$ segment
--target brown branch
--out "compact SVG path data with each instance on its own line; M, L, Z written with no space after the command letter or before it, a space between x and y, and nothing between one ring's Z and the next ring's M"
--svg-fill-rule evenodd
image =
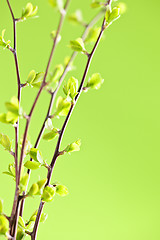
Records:
M15 168L16 182L16 186L14 200L11 214L10 223L10 228L12 233L13 227L13 225L17 225L17 223L18 219L17 218L14 222L13 219L14 218L16 211L16 207L18 199L19 194L18 181L18 148L19 130L19 120L18 120L15 126L15 151L14 155L15 161ZM14 16L11 5L10 4L9 0L7 0L7 3L12 17L13 25L13 37L14 47L11 52L13 53L14 57L15 64L16 70L17 79L18 91L17 97L20 105L21 95L21 85L19 69L17 54L16 49L16 22L17 22ZM13 237L17 236L16 235L16 231L13 231L14 232Z
M47 120L51 114L52 108L58 91L65 77L69 70L71 64L74 60L77 55L77 52L73 52L70 59L63 72L62 76L61 76L56 89L54 92L51 92L51 97L47 113L41 128L39 134L35 143L34 148L37 148L41 139L43 133L45 129L45 124ZM91 23L86 24L85 27L84 33L82 35L82 39L85 40L91 27L95 25L102 16L104 14L104 10L102 10L89 22ZM23 214L23 211L25 199L21 202L20 212L20 216L24 215ZM31 171L29 168L27 172L29 174L29 178L30 176ZM32 158L29 160L32 161ZM25 195L25 192L24 193Z
M29 126L32 115L38 100L43 89L46 85L46 78L48 74L49 69L55 48L57 44L57 42L58 36L62 26L65 15L65 11L64 11L60 13L62 14L61 15L60 20L56 34L51 51L48 62L45 73L43 80L43 81L36 97L34 101L29 114L28 117L25 129L24 134L22 145L21 153L20 157L19 170L18 182L20 182L20 175L23 161L24 155L25 144L26 142ZM67 8L70 0L67 0L65 6L64 10L68 9Z
M106 25L105 17L102 24L101 30L98 37L96 42L90 54L88 54L88 59L84 72L80 85L78 91L78 93L75 98L74 103L72 103L69 111L62 127L58 140L55 151L50 165L50 170L48 171L47 180L46 186L50 184L50 182L55 164L56 161L59 155L59 151L61 144L62 139L66 128L69 120L76 104L83 90L84 81L85 81L90 65L94 54L98 46L100 40L102 36L105 29L105 23ZM31 234L31 240L35 240L37 235L38 228L41 215L45 202L44 202L41 200L38 211L33 231ZM110 1L107 3L109 4L112 2Z

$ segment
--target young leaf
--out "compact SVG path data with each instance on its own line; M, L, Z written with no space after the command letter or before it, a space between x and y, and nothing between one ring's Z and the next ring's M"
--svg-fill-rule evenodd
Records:
M87 52L85 48L83 40L80 38L78 38L78 39L70 41L70 48L71 48L75 51L86 53Z
M96 42L97 39L101 30L101 28L99 27L95 27L97 28L92 28L90 29L88 34L85 40L85 43L89 43Z
M9 123L6 118L6 114L5 113L1 113L0 116L0 122L8 124Z
M51 202L53 200L56 190L54 187L46 186L43 191L43 193L41 197L44 202Z
M31 148L29 153L30 157L41 164L43 164L44 163L41 152L37 149L35 148Z
M58 184L57 186L56 184L56 193L61 196L65 196L69 193L67 187L63 185Z
M44 78L44 72L38 72L40 73L36 73L36 77L34 79L31 84L32 87L38 87L39 88Z
M37 183L36 183L32 184L32 185L28 193L29 197L30 196L36 195L39 191L39 187Z
M38 169L41 165L40 163L32 161L33 162L29 161L28 161L23 165L28 169L34 170Z
M56 107L56 111L55 115L60 116L65 116L67 115L71 105L70 101L69 103L65 98L63 98L60 96L57 100Z
M55 30L51 32L51 37L54 41L55 39L57 34L57 30L56 32ZM61 36L60 33L57 37L57 42L58 44L61 40Z
M16 240L24 240L24 239L26 235L24 231L21 227L18 227L16 238ZM19 224L19 226L20 226L20 225Z
M44 134L43 139L49 141L54 139L58 134L58 130L54 128L49 132L50 133Z
M34 17L37 13L38 9L38 7L37 6L33 6L32 3L27 3L26 7L24 7L26 8L22 10L22 15L20 19L20 21L23 21L27 19L28 18Z
M8 136L1 133L0 134L0 143L5 149L6 150L10 152L11 150L11 142Z
M80 139L67 146L65 150L64 149L65 152L70 153L76 151L80 151L81 141Z
M68 81L68 83L64 86L63 90L65 94L71 98L73 100L77 94L78 88L78 80L73 77L71 77Z
M9 230L9 222L5 216L1 215L0 216L0 235L6 235L6 234Z
M4 213L3 212L3 202L0 198L0 214Z
M57 83L59 79L62 75L64 71L64 68L62 64L60 64L56 66L52 74L51 74L49 82L52 83L53 82Z
M19 216L18 221L18 223L20 226L21 227L24 229L25 229L25 222L21 216Z
M74 24L81 24L79 25L83 24L83 18L81 10L76 10L74 14L73 12L70 16L69 14L68 20Z
M29 177L28 173L26 173L21 177L20 184L20 188L21 192L24 191L25 191L28 181Z
M31 84L35 78L36 76L36 74L35 70L32 70L29 74L27 78L27 83Z
M37 183L39 188L39 193L42 194L42 189L45 185L47 181L47 179L41 179L43 180L39 180Z
M103 83L104 81L104 80L99 73L94 73L96 74L93 74L87 83L86 88L99 89Z
M50 5L54 8L57 8L61 11L62 10L64 5L63 0L49 0Z
M90 4L91 8L97 8L101 7L101 3L97 1L92 1L91 6Z
M42 213L40 220L41 223L43 223L47 220L48 216L48 214L44 213Z
M6 102L5 105L8 111L18 116L19 116L19 102L17 98L17 97L14 96L14 98L13 96L10 102Z
M111 24L120 17L120 8L116 7L114 7L110 13L110 9L108 7L108 11L107 9L105 17L106 21L106 26L110 25Z
M53 128L53 126L52 121L49 117L45 123L45 128L48 130L52 130Z
M0 37L0 46L4 48L2 49L8 48L9 50L10 46L9 43L10 43L9 39L8 41L6 41L4 39L5 28L2 32L2 35Z

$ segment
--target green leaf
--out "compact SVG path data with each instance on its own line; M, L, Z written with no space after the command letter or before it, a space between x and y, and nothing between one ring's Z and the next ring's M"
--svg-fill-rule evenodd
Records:
M37 162L32 162L34 161L30 162L32 161L28 161L23 165L28 169L34 170L38 169L41 165L41 164Z
M39 187L37 183L36 183L32 184L32 185L28 193L29 197L30 196L36 195L39 191Z
M24 230L19 227L17 231L16 240L24 240L26 235L24 231Z
M29 154L32 159L40 163L41 164L43 164L44 163L41 152L37 149L35 148L31 148Z
M81 141L80 139L67 146L65 150L64 149L65 152L70 153L76 151L80 151Z
M49 141L54 139L58 134L58 130L54 128L49 132L50 133L44 134L43 139Z
M3 200L0 199L0 214L4 213L3 212Z
M37 183L39 188L40 194L43 187L44 187L47 181L47 177L46 179L39 180Z
M86 53L86 51L83 40L80 38L78 38L78 39L70 41L70 48L71 48L75 51Z
M55 115L60 116L65 116L67 115L71 105L70 101L69 103L65 98L63 98L60 96L57 100L56 107L56 111Z
M48 214L44 213L41 214L40 222L43 223L47 220L48 216Z
M81 10L76 10L74 14L73 12L70 16L69 14L68 20L74 24L81 24L79 25L83 24L83 18Z
M18 220L18 224L21 225L19 226L25 229L25 222L21 216L19 216Z
M27 83L31 84L35 78L36 76L36 74L35 70L32 70L29 74L27 78Z
M93 74L87 83L86 88L99 89L103 83L104 81L104 80L99 73L94 73L96 74Z
M12 145L10 140L8 136L1 133L0 134L0 144L6 149L4 150L11 151L11 145Z
M51 83L54 82L58 82L59 79L62 75L64 71L64 68L62 64L60 64L56 66L54 72L51 74L49 82Z
M6 115L6 121L9 123L15 124L18 120L18 115L11 112L8 112Z
M114 7L111 12L107 11L106 12L105 18L107 23L106 26L110 24L112 24L113 21L117 20L120 16L120 8L116 7Z
M63 90L64 92L67 96L68 98L68 96L73 100L77 94L78 92L78 80L76 78L72 77L68 80L68 83L64 86Z
M19 114L19 102L17 98L17 97L14 96L14 98L13 96L10 102L6 102L5 105L8 111L13 113L18 116Z
M38 9L38 7L37 6L33 6L32 3L27 3L26 7L25 8L24 10L23 8L21 19L20 17L20 21L23 21L27 19L28 18L34 17L37 13Z
M54 8L59 8L57 9L62 10L64 5L63 0L49 0L50 5Z
M1 215L0 216L0 235L5 235L9 230L9 222L6 218L5 216Z
M90 4L91 8L97 8L101 7L101 3L97 1L92 1L91 6Z
M95 27L97 28L92 28L90 29L88 34L85 40L85 43L89 43L96 42L97 39L100 33L101 29L100 27Z
M53 200L56 190L54 187L46 186L43 191L43 193L41 197L42 199L42 201L47 202L51 202Z
M45 123L45 128L49 130L52 130L53 128L53 126L52 121L49 117Z
M4 48L2 49L8 48L9 50L10 46L9 43L10 43L9 39L8 41L6 41L4 39L5 28L2 32L2 35L0 37L0 46Z
M57 31L53 30L51 33L51 37L54 41L55 40L57 33ZM57 37L57 42L58 44L61 40L61 36L60 33Z
M4 113L0 114L0 122L8 124L9 122L7 120L6 115L7 114Z
M8 165L8 171L13 175L11 176L15 177L15 167L14 163Z
M20 188L21 192L24 191L25 191L28 181L29 177L28 173L26 173L21 177L20 184Z
M56 184L56 193L61 196L65 196L69 193L67 187L63 185L58 184L57 186Z
M44 72L39 72L38 74L37 72L35 79L32 81L31 86L36 87L38 87L39 88L44 78Z

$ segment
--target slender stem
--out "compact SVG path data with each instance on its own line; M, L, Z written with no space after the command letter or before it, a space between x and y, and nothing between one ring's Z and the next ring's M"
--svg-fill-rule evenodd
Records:
M26 142L29 126L31 118L32 115L38 100L43 89L46 85L46 79L48 74L49 68L51 64L51 59L52 61L54 51L57 44L57 42L58 36L62 26L65 15L65 12L68 6L70 0L67 0L65 5L64 12L61 12L61 15L60 20L56 34L51 51L48 62L45 73L43 81L36 97L34 101L29 114L28 117L24 133L24 135L23 139L21 152L19 165L19 169L18 184L20 180L20 175L23 161L24 155L25 144Z
M14 222L13 219L16 213L17 209L17 203L19 195L18 180L18 149L19 131L19 118L15 126L15 152L14 156L15 160L15 168L16 182L16 186L14 200L11 214L10 223L11 231L13 234L14 239L16 235L16 231L13 230L17 224L18 219L14 219L16 220ZM14 47L12 52L14 56L15 65L16 69L17 81L18 88L18 92L17 96L18 96L19 105L20 105L21 95L21 85L19 69L17 54L16 49L16 20L13 13L12 8L10 4L9 0L7 0L7 3L12 17L13 25L13 37ZM13 226L14 224L14 228ZM12 237L12 234L11 235Z
M56 89L52 94L51 92L51 97L47 113L41 128L38 136L35 143L34 148L37 148L41 139L43 133L45 129L45 124L47 120L51 114L52 108L58 91L65 77L69 70L71 64L74 60L77 55L77 52L73 52L68 63L65 68L63 73L59 80L58 85ZM83 34L82 35L82 39L85 40L91 27L95 25L100 18L101 18L104 13L104 10L101 10L90 22L90 23L85 25L85 29ZM23 201L22 199L20 210L20 216L24 215L23 214L23 211L25 199ZM29 168L27 172L29 174L29 178L30 176L31 171ZM29 160L32 161L32 158ZM24 193L25 195L25 192Z
M83 85L87 75L92 59L95 52L98 46L100 40L102 36L105 29L105 22L106 24L105 17L102 24L101 30L98 37L96 42L91 52L88 56L87 64L86 65L82 79L78 90L78 94L76 95L74 103L72 103L69 111L63 125L61 130L60 133L56 147L52 160L50 166L50 170L48 171L47 180L46 186L50 184L50 179L51 181L52 174L55 164L56 161L59 155L59 151L61 144L62 139L66 128L74 108L83 90ZM37 235L38 227L43 207L45 203L41 200L38 211L33 231L31 234L31 240L35 240ZM109 1L109 5L111 2L112 1Z

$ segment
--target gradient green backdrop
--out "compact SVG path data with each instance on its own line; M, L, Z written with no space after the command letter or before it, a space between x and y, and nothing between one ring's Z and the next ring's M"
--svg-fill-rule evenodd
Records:
M82 139L81 151L58 159L52 178L68 186L70 194L64 198L56 197L52 203L46 204L44 211L50 213L47 222L41 225L38 234L38 240L49 239L64 240L160 240L160 140L160 79L159 75L160 37L159 31L160 21L159 9L160 5L160 0L125 0L128 7L127 13L106 31L105 38L101 43L95 55L88 76L95 72L100 72L105 80L103 87L98 91L91 91L87 94L83 94L79 100L68 126L63 141L63 147L78 138ZM39 18L31 20L18 24L18 54L21 78L24 82L30 70L44 71L51 47L50 32L56 28L59 17L48 4L47 0L37 1L33 0L32 3L39 6ZM5 111L4 102L9 100L17 91L15 69L12 54L8 51L0 50L0 112ZM63 41L58 45L52 67L63 60L65 56L71 53L70 49L66 47L69 41L80 36L83 28L79 26L72 26L65 22L62 32ZM41 97L34 114L30 131L32 142L34 142L40 125L40 120L43 120L49 98L48 94L44 92ZM14 182L7 176L0 174L0 197L5 200L5 211L9 215L14 191ZM12 20L5 0L0 0L0 30L6 28L6 39L12 39ZM91 0L72 0L69 9L70 13L77 9L82 9L84 17L88 22L96 12L89 7ZM28 112L37 91L33 89L24 89L22 93L22 101L24 109ZM44 157L49 162L54 150L54 142L47 143L42 141L40 147ZM12 157L0 147L0 173L6 170L8 163L12 162ZM76 78L81 79L86 60L84 56L79 55L76 61L77 69L72 73ZM27 200L25 218L27 219L37 207L40 199ZM10 0L16 16L20 16L22 7L27 4L27 0ZM0 131L14 138L14 132L11 126L0 125ZM45 176L46 170L34 172L32 179L37 180L39 175ZM25 121L22 119L21 135ZM56 126L60 127L62 123L56 122Z

